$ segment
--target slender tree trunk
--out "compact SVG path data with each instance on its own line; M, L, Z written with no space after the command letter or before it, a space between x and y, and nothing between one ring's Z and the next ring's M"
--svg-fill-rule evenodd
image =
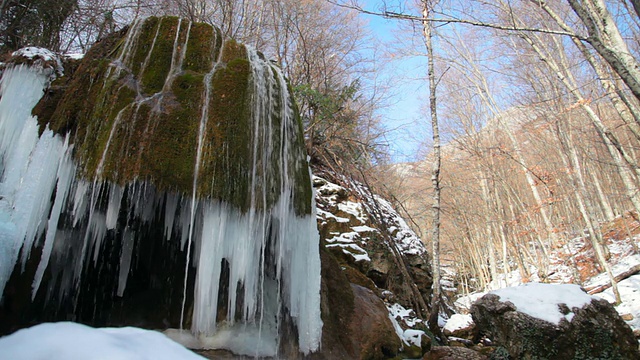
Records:
M621 298L614 275L605 257L604 243L601 232L596 227L593 215L594 213L593 208L589 199L585 181L583 177L579 159L573 143L571 134L565 134L557 125L556 134L563 148L560 153L566 168L567 175L577 189L574 193L578 204L581 215L586 224L592 246L596 254L596 259L605 271L610 279L617 304L621 304Z
M596 190L600 203L600 207L604 215L606 221L612 221L615 217L613 210L604 192L600 181L595 171L588 171L590 175Z
M432 250L433 292L432 296L431 312L428 323L430 330L436 334L442 336L438 323L441 293L440 254L440 176L441 162L439 129L437 115L436 89L437 85L435 75L432 25L427 21L423 21L423 32L425 44L427 49L428 67L429 89L429 100L432 131L433 147L433 163L431 180L433 189L432 218ZM429 0L421 0L422 8L422 14L425 19L429 18L430 13L434 3Z
M574 83L562 73L559 66L554 60L547 57L537 44L528 36L522 35L521 37L527 42L538 55L543 62L552 70L560 81L573 96L576 100L576 104L584 110L601 137L617 166L618 171L623 181L628 196L637 212L640 213L640 193L638 192L636 179L631 171L632 169L635 174L639 174L640 168L632 160L620 143L615 135L606 126L577 89Z
M635 107L631 106L630 102L618 87L615 82L611 80L611 76L602 65L587 48L584 43L575 38L571 38L573 42L596 73L598 78L615 108L618 113L629 127L638 140L640 137L640 114ZM571 31L571 28L564 22L562 18L558 15L549 7L547 3L540 3L542 8L564 31Z

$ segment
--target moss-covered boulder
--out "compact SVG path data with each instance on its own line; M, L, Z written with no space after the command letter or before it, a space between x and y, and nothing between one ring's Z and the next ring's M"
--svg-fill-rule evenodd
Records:
M86 55L72 76L62 77L51 85L57 96L45 96L36 109L41 127L47 126L57 133L70 136L75 148L74 154L83 177L88 180L102 180L122 185L136 181L150 182L161 191L172 191L189 195L195 191L198 197L222 200L245 210L251 207L270 207L278 200L284 177L297 187L294 196L297 211L302 214L310 214L310 190L308 170L304 152L283 149L284 137L296 148L303 145L301 124L295 111L284 78L261 55L232 40L224 40L219 29L207 24L187 22L175 17L150 17L97 43ZM266 151L262 148L268 141L273 145Z

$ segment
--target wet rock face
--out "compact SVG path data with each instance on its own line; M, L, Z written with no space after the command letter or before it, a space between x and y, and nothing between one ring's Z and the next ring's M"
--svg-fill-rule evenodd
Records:
M424 334L425 324L413 310L418 302L410 286L415 284L427 299L431 289L431 274L427 254L419 239L412 233L386 201L378 199L381 205L376 205L372 194L362 196L356 186L349 188L337 185L319 177L314 177L313 182L316 191L317 217L322 249L321 256L323 273L322 302L324 327L323 334L322 359L374 359L419 358L430 348L430 338ZM373 211L383 214L383 222L377 221ZM414 334L414 343L407 340L407 334ZM403 264L407 271L403 274L399 264ZM385 207L375 210L369 206Z
M582 308L564 309L564 313L571 311L575 314L570 322L563 319L558 325L518 312L511 302L501 302L499 296L492 294L487 294L471 306L471 313L476 324L477 336L483 335L489 337L495 345L504 347L513 359L640 359L637 342L630 328L620 317L613 306L604 300L594 299Z

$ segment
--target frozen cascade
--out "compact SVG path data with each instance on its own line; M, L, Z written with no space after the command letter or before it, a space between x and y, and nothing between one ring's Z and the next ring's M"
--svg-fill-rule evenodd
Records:
M118 171L109 156L122 145L117 138L127 125L127 116L137 116L142 104L148 102L156 109L182 74L192 24L179 20L176 27L170 68L160 92L143 96L139 84L135 101L121 109L109 124L91 174L82 173L73 141L46 128L38 136L38 120L30 114L47 86L51 73L24 65L8 66L0 80L0 297L0 313L5 287L18 263L22 266L22 277L31 276L30 300L35 304L52 307L47 319L72 316L86 322L104 322L117 317L108 310L125 300L138 301L134 292L139 287L164 289L150 302L163 301L171 327L181 327L175 308L190 328L191 334L169 331L170 335L194 346L226 349L249 356L277 356L282 337L290 326L298 331L297 347L305 354L318 350L321 338L320 297L320 262L315 214L300 212L294 203L300 191L294 180L301 167L309 170L303 155L292 153L292 142L299 134L286 82L281 72L253 49L247 48L246 54L250 67L250 138L249 151L247 208L240 208L224 200L199 194L202 179L198 169L207 161L204 150L212 80L222 58L221 50L204 77L200 104L202 116L198 130L192 192L159 189L152 181L137 177L120 184L108 179ZM146 30L144 20L132 24L116 57L106 71L103 88L132 69L133 53L142 44L138 37ZM153 42L139 67L138 75L142 74L153 59L151 53L162 38L160 27L166 20L160 19L150 38ZM143 131L153 131L159 119L153 118ZM165 254L168 258L149 260L158 253Z
M6 69L0 82L0 147L0 292L2 294L23 246L22 263L28 258L33 243L45 230L50 204L50 196L42 196L52 192L58 178L64 176L66 167L61 165L67 161L61 159L70 156L66 148L67 143L46 129L39 139L37 120L31 116L31 110L40 98L52 72L23 65L18 66Z

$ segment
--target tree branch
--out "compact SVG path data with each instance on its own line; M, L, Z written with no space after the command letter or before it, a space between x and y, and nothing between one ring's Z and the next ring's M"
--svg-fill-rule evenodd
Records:
M394 19L412 21L440 23L444 24L455 23L464 24L472 26L488 28L507 31L526 32L531 32L555 35L566 36L579 39L581 41L587 41L588 38L575 33L561 30L538 28L521 27L513 25L504 25L464 19L452 18L428 18L408 14L385 11L379 12L368 10L356 4L347 4L334 0L325 0L330 3L340 7L354 10L363 14L377 16L389 19Z

